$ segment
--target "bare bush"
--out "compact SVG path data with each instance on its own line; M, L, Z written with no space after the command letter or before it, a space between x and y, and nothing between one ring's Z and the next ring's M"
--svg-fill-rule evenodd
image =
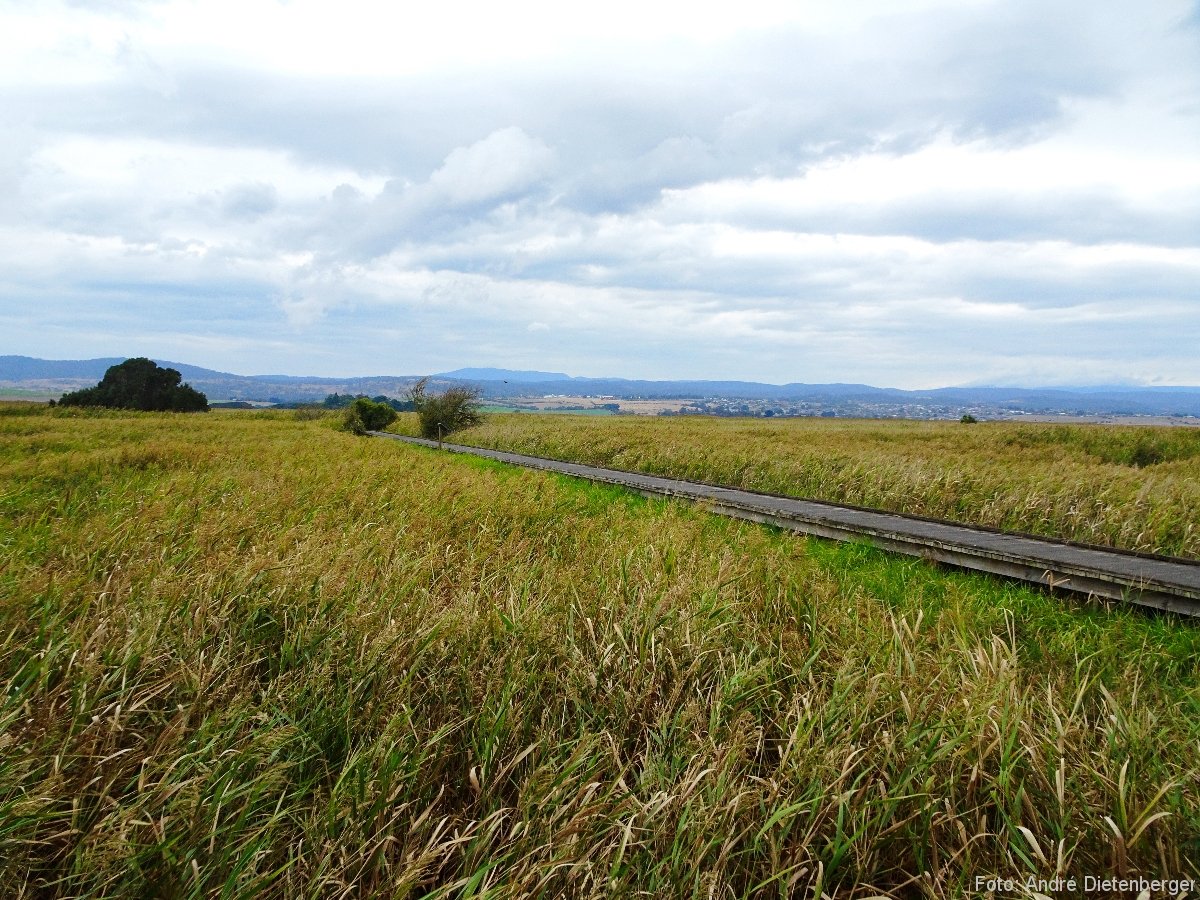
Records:
M483 421L478 405L483 391L475 386L457 386L449 388L439 395L426 394L428 379L423 377L408 393L418 413L421 435L428 439L441 440L444 436L453 432L478 425Z

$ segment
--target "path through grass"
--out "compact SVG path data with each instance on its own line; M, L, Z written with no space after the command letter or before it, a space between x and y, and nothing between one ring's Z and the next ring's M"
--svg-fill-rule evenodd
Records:
M1146 552L1200 558L1200 429L1036 424L992 422L973 425L931 421L807 419L723 419L708 417L618 417L597 421L581 417L497 416L455 438L475 445L602 466L945 519ZM401 420L398 432L411 427Z
M777 897L807 895L959 896L977 875L1128 874L1200 876L1200 690L1196 687L1200 632L1193 623L1126 610L1105 611L986 577L950 572L855 545L810 540L603 486L336 432L322 422L236 411L205 416L0 414L0 880L8 896Z

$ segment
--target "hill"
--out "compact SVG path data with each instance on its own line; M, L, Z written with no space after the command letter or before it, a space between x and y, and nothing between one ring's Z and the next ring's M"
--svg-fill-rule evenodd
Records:
M514 370L483 367L481 368L461 368L449 372L439 373L433 377L460 380L501 382L514 383L540 383L572 380L570 375L559 373L525 370Z
M994 417L1020 413L1092 416L1157 416L1200 417L1200 387L1083 386L1070 388L954 387L914 391L852 383L790 383L781 385L737 380L657 380L575 377L563 373L481 367L457 369L431 376L432 391L465 381L481 387L486 398L531 398L549 395L659 399L698 399L797 404L789 414L814 414L823 409L847 416L929 418L956 418L965 411ZM185 381L214 401L304 402L321 400L330 393L404 396L420 376L416 374L341 378L286 375L239 375L157 358L157 364L179 370ZM120 357L83 360L46 360L23 356L0 356L0 388L38 392L47 398L96 383L110 366L123 361Z

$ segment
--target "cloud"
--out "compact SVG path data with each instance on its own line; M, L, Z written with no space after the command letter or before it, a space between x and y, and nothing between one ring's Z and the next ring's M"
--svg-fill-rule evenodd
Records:
M483 362L578 372L937 384L1013 369L1023 352L1044 371L1088 370L1100 356L1135 376L1200 381L1191 347L1200 327L1196 228L1200 199L1194 149L1200 141L1200 54L1194 2L1014 3L868 2L811 8L765 1L685 7L617 2L600 18L557 7L341 9L259 0L198 6L168 2L20 6L0 10L0 106L7 140L0 152L0 316L15 352L30 352L53 329L60 355L90 355L98 335L203 336L197 361L247 372L267 363L239 338L248 327L272 336L271 368L300 371L315 359L331 374L395 370L398 345L417 372Z
M329 308L329 303L327 299L310 292L304 293L298 293L294 292L279 298L279 306L283 311L289 325L297 329L306 329L320 322L325 316Z
M519 128L514 126L493 132L485 138L469 146L456 148L446 158L445 162L429 178L428 185L436 197L452 207L468 207L515 197L546 177L553 160L553 152L542 141L532 138Z
M257 219L275 210L278 205L278 192L272 184L257 183L237 185L222 193L222 211L225 216L232 219L249 220Z
M555 158L552 148L515 126L497 130L473 143L453 149L427 179L416 183L400 179L389 180L378 194L371 198L339 188L326 209L331 218L323 236L319 225L314 235L333 254L348 254L357 259L383 256L400 246L428 240L437 235L462 229L479 220L492 221L499 211L530 199L549 177ZM343 228L348 219L354 220L348 232Z
M876 152L828 160L794 177L711 181L689 189L664 191L661 215L672 221L721 221L756 227L832 233L905 234L939 240L1065 239L1077 242L1149 241L1174 246L1189 246L1196 239L1193 224L1200 216L1200 179L1185 158L1167 159L1150 168L1128 168L1128 159L1114 153L1075 148L1053 140L1017 149L1000 149L978 142L962 144L943 137L906 154Z

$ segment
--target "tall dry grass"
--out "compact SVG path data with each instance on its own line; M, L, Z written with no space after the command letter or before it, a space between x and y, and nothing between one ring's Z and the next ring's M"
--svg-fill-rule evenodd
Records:
M541 456L958 521L1140 551L1200 558L1200 429L993 422L974 425L936 421L804 419L722 419L706 417L551 417L522 414L489 416L486 424L455 437L461 442Z
M808 540L613 489L338 433L322 421L222 412L206 415L0 415L0 883L10 897L611 897L962 896L980 875L1119 873L1200 877L1198 632L1190 622L1072 604L990 578L951 573L861 547Z

